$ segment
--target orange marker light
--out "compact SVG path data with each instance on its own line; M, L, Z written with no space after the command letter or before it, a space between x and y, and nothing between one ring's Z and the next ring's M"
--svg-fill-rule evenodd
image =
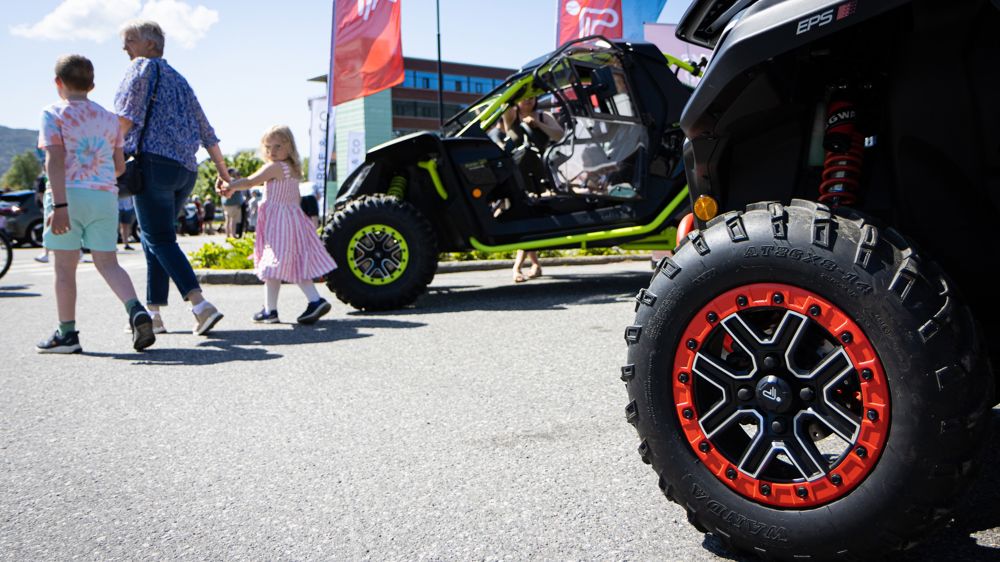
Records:
M718 203L710 196L703 195L698 197L693 206L694 213L697 218L703 221L708 221L713 218L718 214Z
M481 197L482 195L482 190L478 188L473 188L472 193L473 198L477 199Z

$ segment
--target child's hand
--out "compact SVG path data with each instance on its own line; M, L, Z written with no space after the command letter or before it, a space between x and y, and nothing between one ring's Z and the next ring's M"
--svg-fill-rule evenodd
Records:
M62 207L54 210L53 211L46 220L46 224L50 227L52 233L58 235L68 233L71 227L67 209L68 208Z

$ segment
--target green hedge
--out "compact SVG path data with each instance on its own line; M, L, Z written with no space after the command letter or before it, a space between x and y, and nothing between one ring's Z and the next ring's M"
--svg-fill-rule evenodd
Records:
M206 269L253 269L252 256L255 235L249 234L240 239L227 238L228 248L211 241L189 255L195 267ZM624 250L617 247L560 250L540 250L539 255L540 259L562 257L620 255L641 255L650 253L646 251ZM439 254L439 261L507 260L514 260L515 251L491 253L474 250L465 252L448 252Z

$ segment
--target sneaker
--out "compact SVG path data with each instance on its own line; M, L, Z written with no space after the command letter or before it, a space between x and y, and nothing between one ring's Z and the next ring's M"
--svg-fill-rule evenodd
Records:
M329 312L332 308L329 302L322 298L318 300L308 303L307 307L303 313L296 319L299 324L313 324L321 317Z
M49 261L49 257L48 255L43 253L36 256L34 258L35 261L41 263L48 263Z
M223 318L223 314L216 309L212 304L205 302L206 305L200 313L194 313L197 322L191 333L197 335L205 335L214 327L217 322Z
M130 317L129 321L132 331L133 346L136 351L141 351L147 348L155 342L155 337L153 329L153 322L151 316L145 308L140 304L136 304L130 312Z
M124 250L130 251L135 250L133 249L135 248L128 244L125 244L123 247Z
M73 331L62 337L57 329L49 338L36 344L36 352L41 353L69 354L82 353L82 348L79 342L79 331Z
M254 314L252 318L255 323L265 323L270 324L279 323L279 320L277 310L273 310L268 313L262 308L259 312Z
M153 334L163 334L168 332L164 325L161 316L158 314L154 315L151 315L152 319Z

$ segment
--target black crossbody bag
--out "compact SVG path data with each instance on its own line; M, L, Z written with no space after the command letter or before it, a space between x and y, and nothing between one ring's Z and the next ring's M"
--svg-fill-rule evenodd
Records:
M154 62L156 74L147 107L143 124L136 147L136 151L126 163L125 172L117 178L118 198L130 197L142 193L144 189L141 167L142 149L145 133L148 126L152 108L156 100L159 77L159 66Z

